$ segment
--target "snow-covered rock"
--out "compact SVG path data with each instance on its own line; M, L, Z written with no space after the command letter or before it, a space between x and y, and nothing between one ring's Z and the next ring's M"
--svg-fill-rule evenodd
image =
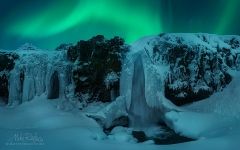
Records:
M222 91L234 78L233 73L239 70L240 42L240 37L236 36L222 36L207 34L160 34L162 35L146 37L139 40L131 45L131 50L128 54L124 63L120 81L120 95L124 97L126 101L126 108L132 124L142 122L146 124L152 123L160 121L165 121L166 117L165 114L172 111L177 112L185 111L184 109L176 106L192 103L196 101L203 100L209 97L216 92Z
M54 99L58 98L63 99L69 99L73 105L81 106L74 101L80 101L84 106L88 103L95 101L108 101L115 100L118 95L119 97L119 79L123 54L125 49L123 39L119 37L107 40L102 36L99 35L87 41L80 41L77 45L66 44L62 44L54 51L49 51L40 49L31 44L27 43L22 46L18 49L14 51L9 51L10 54L16 53L19 59L7 59L6 63L1 63L0 69L1 81L1 88L7 96L5 101L10 105L16 105L29 100L44 93L47 95L48 99ZM8 56L7 52L2 52L1 60ZM12 64L8 70L4 69L7 63Z
M50 99L53 98L59 98L66 99L66 88L71 82L71 65L67 61L66 55L66 51L47 51L39 50L25 51L20 49L15 52L19 55L19 59L15 63L13 70L11 70L9 80L9 105L14 105L19 104L26 101L32 100L36 96L46 93Z
M238 72L233 75L233 79L231 83L222 91L214 94L209 98L205 100L193 103L182 108L182 111L170 111L165 113L165 122L173 129L178 133L182 135L194 138L204 138L224 136L230 134L239 132L240 116L240 102L239 104L240 96L239 92L240 86L240 73Z
M231 72L235 70L239 70L240 42L240 37L236 36L222 36L207 34L161 34L163 35L143 38L132 44L131 51L128 55L123 66L121 81L121 95L127 96L126 97L129 109L132 96L134 77L134 63L140 59L143 63L145 86L144 84L146 101L149 106L156 106L159 102L158 97L165 97L177 105L182 105L207 98L215 92L223 90L225 86L231 82L232 78Z
M174 125L176 119L173 117L184 112L191 112L192 110L176 106L177 105L190 104L200 100L209 101L206 98L225 89L229 83L237 77L235 74L239 69L239 61L238 59L240 50L239 45L240 38L237 36L222 36L206 34L164 34L159 36L145 37L136 42L131 45L131 49L124 62L120 80L120 93L121 97L97 113L91 116L96 119L106 126L111 126L112 122L123 114L119 114L116 112L126 112L130 120L131 127L140 128L149 127L162 121L166 123L178 133L180 133ZM200 115L207 120L211 120L212 116L216 115ZM218 101L214 106L218 105L220 102L227 103L227 99ZM197 118L199 114L193 113L189 115ZM195 134L191 137L196 138L201 134ZM237 113L238 106L232 110ZM210 108L205 105L201 107ZM223 112L218 108L214 108L217 110ZM188 136L187 133L182 135ZM229 108L227 111L231 112Z

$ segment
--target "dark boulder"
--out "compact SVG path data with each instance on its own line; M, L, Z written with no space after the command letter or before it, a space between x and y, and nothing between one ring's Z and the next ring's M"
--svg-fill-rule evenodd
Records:
M5 71L3 70L7 71L11 71L14 67L16 58L17 60L19 56L15 53L13 52L0 52L0 63L1 61L0 66L0 71Z
M137 141L141 143L142 142L144 142L148 140L148 138L144 132L142 131L132 131L132 133L133 137L137 139Z
M139 143L144 142L150 140L154 141L155 144L160 145L164 145L175 144L187 142L194 141L195 139L190 138L182 136L178 134L174 131L168 127L164 124L161 124L160 126L161 130L160 134L151 135L151 136L146 135L144 131L132 131L132 134L134 138L136 138Z

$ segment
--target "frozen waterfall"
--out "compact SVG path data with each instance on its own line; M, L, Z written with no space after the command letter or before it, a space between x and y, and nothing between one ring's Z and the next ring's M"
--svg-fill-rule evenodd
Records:
M152 120L149 120L152 118L148 116L151 115L152 111L148 106L146 102L145 91L145 77L143 65L141 55L138 55L134 63L134 69L132 83L131 102L130 108L128 113L132 124L132 126L144 126L149 124Z
M50 52L38 51L22 51L18 52L20 57L16 62L14 69L10 72L9 85L9 105L16 105L28 101L32 100L35 96L39 96L42 94L46 94L49 99L65 98L67 93L65 88L71 83L71 65L67 63L66 58L66 53L63 51L59 52L59 51Z
M149 79L149 74L146 72L143 60L143 57L145 57L144 53L138 53L131 56L131 58L124 66L122 75L121 80L121 95L125 97L127 105L127 110L129 117L131 121L131 126L138 128L143 128L147 126L155 124L161 121L162 114L162 110L158 107L152 106L152 102L149 101L158 101L157 92L161 90L160 81L157 81L157 78ZM159 87L155 89L156 91L151 87L154 85L154 87L158 85ZM150 98L156 98L154 99L148 99ZM148 95L150 94L155 94L153 95ZM153 90L154 91L149 91L149 90ZM148 68L147 71L149 71ZM154 93L151 92L156 92Z
M132 44L132 50L127 56L124 62L120 82L120 95L124 97L126 103L126 107L132 126L139 128L143 128L147 126L156 124L163 121L165 113L175 107L170 101L165 98L164 93L164 85L163 80L167 75L167 71L169 66L164 64L154 62L151 57L152 50L155 42L156 38L150 39L152 38L147 38L148 43L144 42L146 39L141 40L136 43Z

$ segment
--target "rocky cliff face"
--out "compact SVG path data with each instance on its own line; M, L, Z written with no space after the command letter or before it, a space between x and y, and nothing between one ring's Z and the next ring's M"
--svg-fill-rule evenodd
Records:
M118 37L108 40L101 36L97 36L87 41L80 41L74 46L70 44L62 44L54 51L47 51L39 49L30 44L25 44L16 51L2 52L0 54L0 58L1 62L0 67L0 96L4 101L10 105L20 104L26 101L32 100L35 96L39 96L42 94L46 94L48 99L57 99L57 98L70 100L70 101L78 99L80 102L87 103L94 101L102 101L104 102L114 100L119 94L119 78L121 70L122 61L127 50L127 46L124 45L124 40Z
M162 55L162 61L166 63L170 66L168 75L165 81L165 96L177 105L181 105L206 98L213 94L214 92L223 90L224 87L232 81L231 70L238 70L239 68L240 41L239 37L229 36L223 37L219 36L219 37L212 35L196 34L194 39L192 37L192 43L188 41L191 36L190 35L177 36L171 39L171 35L166 35L161 37L166 41L158 45L154 46L155 60L157 55ZM170 43L172 39L177 43ZM164 51L160 49L166 49Z
M239 70L240 58L240 38L237 36L221 36L205 34L160 34L162 35L143 38L129 46L124 45L124 40L118 37L108 40L99 35L87 41L80 41L76 45L64 44L58 47L57 51L49 52L40 50L33 46L28 44L13 52L0 52L0 58L1 62L0 67L0 96L6 103L9 99L11 103L18 100L17 104L31 99L35 96L46 92L49 98L58 98L68 97L69 91L74 91L80 102L91 102L95 100L108 101L114 100L119 94L119 81L121 75L121 95L125 96L128 100L128 106L130 107L132 97L136 97L134 91L143 91L136 95L145 95L146 104L150 106L154 106L159 102L159 98L163 97L168 99L177 105L182 105L207 98L215 92L223 90L232 80L231 72ZM143 74L144 81L140 80L139 82L144 82L140 90L132 89L139 79L132 79L137 78L140 74L134 72L136 58L142 63L143 69L139 71ZM75 85L70 87L67 85Z
M66 51L45 51L37 48L30 44L26 44L14 51L0 52L0 94L1 100L10 105L15 105L23 103L23 102L32 100L35 96L39 96L45 93L49 99L54 99L58 98L67 99L67 95L70 92L66 90L71 83L71 64L67 60Z
M134 62L137 55L141 55L144 64L145 80L146 97L149 97L149 103L157 103L157 92L155 88L160 89L159 93L163 93L164 97L170 100L176 105L182 105L207 98L215 92L223 90L232 80L231 72L239 70L240 59L240 37L236 36L221 36L206 34L162 34L158 36L143 38L132 45L131 51L125 64L126 68L122 71L129 69L132 70L131 66ZM131 84L131 80L126 80L122 80ZM129 72L127 76L131 76L134 76ZM124 83L122 88L126 88ZM125 95L127 91L123 89ZM155 86L159 83L158 87ZM126 87L131 87L130 85Z
M90 102L98 99L104 102L114 100L119 94L119 78L121 70L122 61L127 50L127 48L124 44L124 40L119 37L115 37L109 40L105 39L104 36L99 35L87 41L80 41L74 46L69 47L68 52L68 59L73 62L73 80L75 84L75 93L77 94L81 101L85 101Z

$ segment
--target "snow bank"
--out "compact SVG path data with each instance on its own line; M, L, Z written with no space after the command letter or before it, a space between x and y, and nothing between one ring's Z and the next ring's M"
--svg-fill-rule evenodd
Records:
M130 150L136 149L141 150L156 150L160 149L165 150L171 150L180 149L189 150L216 149L220 150L233 149L237 149L239 145L240 132L235 130L235 127L232 128L232 131L225 135L207 137L196 141L171 145L155 145L150 141L143 143L136 143L135 139L130 135L131 129L119 127L112 130L111 134L107 136L102 132L102 128L93 120L88 118L79 110L74 110L67 112L57 109L57 105L56 101L51 101L47 100L47 95L41 95L40 97L36 96L33 100L13 108L0 107L0 136L1 134L0 143L0 148L5 150L20 149L18 150L35 149L43 150L48 149L57 149L61 150L72 149L90 150L95 149L101 149L110 150L115 149L119 150L123 149ZM34 137L31 140L21 140L15 137ZM90 112L96 108L100 106L92 106ZM39 142L34 141L34 138ZM22 145L26 143L29 145ZM87 113L86 109L84 113Z
M185 136L196 138L216 137L221 136L225 136L234 132L238 133L240 132L239 128L240 122L240 103L239 105L240 96L239 92L240 86L240 72L236 72L231 83L222 91L216 93L209 98L183 107L183 111L179 112L173 111L165 113L165 118L168 125L177 132Z
M234 125L236 127L236 123L239 125L240 122L237 122L236 119L215 114L205 113L200 113L185 111L187 112L180 112L172 111L165 114L167 124L176 132L180 134L181 135L193 138L199 139L209 137L216 137L225 135L229 133L229 131L235 130L238 131L239 129L237 128L233 128Z
M234 117L238 119L240 119L240 92L239 94L240 86L240 73L238 72L234 72L236 73L232 73L233 77L233 79L231 83L222 91L216 93L209 98L202 101L196 102L190 105L185 106L186 109L197 112L212 113L214 113L225 116Z

